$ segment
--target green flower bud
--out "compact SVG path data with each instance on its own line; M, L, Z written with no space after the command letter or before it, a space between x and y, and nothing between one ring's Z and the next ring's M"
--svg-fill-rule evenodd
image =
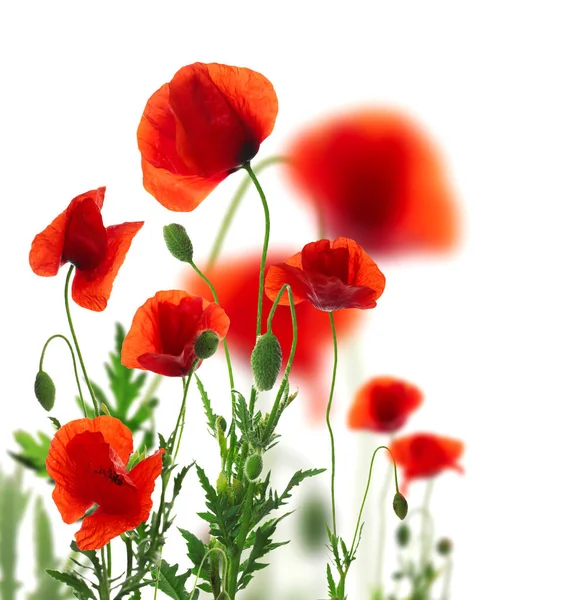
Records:
M411 533L410 529L407 525L403 524L397 528L396 534L396 538L397 542L400 547L406 547L410 541Z
M408 512L408 504L405 498L400 492L396 492L393 501L393 508L396 515L402 520L405 518Z
M216 351L219 345L220 338L213 330L206 330L201 333L196 340L194 347L195 355L200 359L206 359L212 356Z
M34 389L35 395L38 400L44 409L49 412L53 408L55 400L55 384L49 375L44 370L39 370L35 378Z
M438 542L436 548L439 554L443 556L447 556L451 553L453 549L453 545L452 541L448 538L441 538Z
M255 346L251 355L251 364L255 388L259 391L266 391L272 389L275 383L280 371L282 363L282 353L280 344L274 333L268 332L263 335L258 337Z
M221 472L218 477L216 483L216 489L218 494L223 495L229 495L229 487L228 480L224 472Z
M193 246L185 229L181 224L173 223L164 227L163 232L164 238L167 248L174 258L187 263L191 263L193 259Z
M232 490L231 488L233 503L238 504L242 501L244 494L244 486L242 482L238 479L234 478L232 484Z
M217 416L216 422L217 430L220 431L224 433L226 431L227 425L226 419L222 416Z
M263 460L261 454L253 454L248 457L245 466L245 475L249 481L253 481L257 479L260 475L262 471L263 467Z

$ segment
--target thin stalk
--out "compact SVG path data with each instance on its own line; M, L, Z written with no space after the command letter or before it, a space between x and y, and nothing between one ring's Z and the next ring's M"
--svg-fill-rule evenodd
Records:
M82 392L77 366L75 355L73 348L67 337L61 334L55 334L50 337L45 343L41 354L39 366L39 370L42 371L43 369L43 364L45 353L49 344L52 340L56 338L60 338L65 341L71 353L75 378L77 386L79 396L81 404L85 417L87 417L87 409Z
M383 580L384 560L386 541L386 499L392 476L390 469L387 469L383 481L380 492L378 507L379 521L378 543L377 556L377 583L378 589L382 590L383 586ZM392 441L392 436L390 436L389 443Z
M423 569L427 563L429 552L429 548L431 541L431 536L426 534L427 524L427 519L426 515L430 514L429 508L435 479L431 477L428 481L427 480L422 508L421 535L422 548L421 555L421 562Z
M110 600L110 596L109 579L106 562L104 548L101 548L100 554L101 558L102 579L100 582L99 590L100 600Z
M336 470L335 457L335 444L333 431L330 420L330 416L336 379L338 357L337 338L333 314L333 312L329 312L333 341L334 353L332 379L329 398L326 413L326 422L330 437L331 453L331 461L332 465L331 474L331 492L332 510L333 532L335 536L337 534L336 517L335 488L335 474Z
M74 265L71 265L66 278L64 294L66 313L71 333L77 354L81 367L93 404L95 417L100 415L99 408L90 382L82 356L73 324L69 303L69 286L72 273L74 269Z

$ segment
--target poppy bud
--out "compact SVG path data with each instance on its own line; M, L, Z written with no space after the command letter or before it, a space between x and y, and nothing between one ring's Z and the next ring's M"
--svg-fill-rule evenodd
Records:
M164 238L167 248L174 258L187 263L192 263L193 257L193 246L185 229L181 224L173 223L164 227L163 232Z
M44 409L49 412L53 408L55 399L55 386L53 381L49 375L41 369L37 374L35 379L34 388L35 395L38 400Z
M396 534L396 538L397 542L400 547L406 547L410 541L411 533L410 529L407 525L403 524L397 528Z
M268 332L263 335L258 337L254 348L251 355L251 364L255 388L259 391L266 391L272 389L275 383L281 368L282 362L282 353L280 344L274 333Z
M218 416L216 420L216 422L217 430L223 432L223 433L226 431L227 425L226 419L222 416Z
M221 472L218 477L217 479L216 486L217 493L221 495L228 495L228 481L226 476L224 472Z
M201 333L195 341L194 350L196 357L200 359L205 359L211 357L216 351L219 345L220 338L213 330L206 330Z
M439 554L443 556L447 556L452 552L453 548L452 541L448 538L441 538L438 542L436 547Z
M244 495L244 488L243 484L241 480L234 478L232 484L232 490L231 488L233 503L240 503Z
M405 498L400 492L396 492L393 501L393 508L396 515L402 520L405 518L408 512L408 504Z
M263 467L263 460L261 454L253 454L248 457L245 466L245 474L249 481L253 481L257 479L260 475L262 471Z

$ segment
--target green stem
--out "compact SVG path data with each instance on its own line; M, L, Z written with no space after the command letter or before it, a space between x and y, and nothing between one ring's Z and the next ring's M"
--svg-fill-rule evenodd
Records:
M112 559L111 542L109 542L106 546L107 561L108 577L110 580L112 577Z
M72 337L82 370L93 404L95 417L100 415L99 408L90 382L82 356L73 324L69 303L69 287L71 276L75 267L71 265L66 278L64 294L66 313Z
M234 554L231 558L229 570L229 578L227 591L230 599L234 600L237 590L239 570L240 570L240 561L241 557L249 530L250 518L254 496L255 486L254 482L248 482L247 493L244 505L243 515L240 526L239 535L236 541L236 550Z
M132 539L129 537L127 537L124 542L126 546L127 556L126 579L130 578L132 574L133 562L133 554Z
M189 600L192 600L195 592L202 568L208 556L214 552L219 552L221 555L223 566L223 572L222 585L225 590L226 595L227 579L228 563L226 553L220 548L215 548L211 548L205 553L199 566L194 583L193 589L191 590Z
M196 272L208 286L211 292L213 297L216 304L220 305L218 296L214 287L212 283L201 270L197 267L193 261L190 264ZM223 340L224 349L228 371L231 390L234 388L234 379L230 355L227 342L225 338Z
M174 463L179 451L185 423L186 404L189 386L192 375L196 367L198 361L195 361L186 379L182 379L183 387L183 394L182 403L174 431L174 434L172 444L172 450L175 445L175 452L173 458ZM177 437L177 443L175 442Z
M338 357L337 338L333 314L333 312L329 312L333 341L334 353L332 379L330 393L326 413L326 422L330 437L331 453L331 461L332 465L331 474L331 492L332 510L333 532L335 536L337 534L336 519L335 486L335 473L336 469L335 458L335 445L334 436L330 420L330 417L336 378Z
M237 210L249 187L252 182L251 178L247 176L242 181L238 188L224 217L212 247L206 266L206 270L209 271L217 261L221 251L221 248L235 215ZM274 156L263 160L255 165L255 171L257 175L263 170L269 166L281 162L286 162L287 158L283 156Z
M453 568L453 562L451 558L449 558L446 565L444 576L442 593L441 600L449 600L450 596L450 585Z
M106 564L105 553L104 548L101 548L100 554L101 554L102 575L102 579L100 582L99 590L100 600L110 600L110 596L109 577Z
M390 469L387 469L380 491L379 502L379 508L378 512L379 516L379 531L377 557L377 585L379 590L382 590L383 586L383 581L384 559L386 540L386 501L388 489L389 489L392 475ZM389 442L393 440L391 434Z
M431 541L431 536L427 534L426 530L427 528L427 519L426 515L430 514L429 508L435 479L431 478L427 481L422 508L421 535L422 550L421 553L421 562L423 569L427 562L429 554L429 548Z
M77 366L75 355L73 348L67 337L61 334L55 334L50 337L45 343L41 354L39 366L39 370L42 371L43 369L43 364L45 353L49 344L53 339L58 338L63 339L66 343L71 353L75 378L79 395L80 400L83 411L85 417L87 417L87 409L82 392Z

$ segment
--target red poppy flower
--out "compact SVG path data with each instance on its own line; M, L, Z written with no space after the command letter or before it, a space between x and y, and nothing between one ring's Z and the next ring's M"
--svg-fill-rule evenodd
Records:
M323 220L327 236L345 236L356 240L371 253L449 249L454 244L457 235L456 214L451 188L436 147L421 128L404 114L382 109L372 108L342 114L312 126L297 135L286 154L291 158L289 176L307 200L315 205Z
M256 341L257 300L259 273L259 255L249 255L234 260L222 262L206 273L214 285L220 302L232 322L226 338L232 355L250 366L250 357ZM306 302L296 306L298 338L291 376L301 379L302 397L308 398L312 416L319 418L324 414L329 388L327 352L332 350L332 340L328 317ZM289 307L281 306L276 310L271 328L281 344L283 356L283 370L287 364L292 342L292 329ZM340 339L354 329L360 316L356 310L344 310L335 314L336 335ZM211 298L209 287L192 272L184 278L184 287L193 292ZM262 322L264 331L269 313L273 305L272 301L265 297L263 303ZM287 255L269 252L266 269L272 264L279 262Z
M422 403L422 392L412 384L390 377L375 377L362 386L357 393L348 417L348 426L355 429L364 429L379 432L392 432L401 428L406 422L411 413L417 409Z
M272 132L278 109L278 101L272 85L263 75L249 69L217 64L194 63L179 70L172 79L151 96L146 106L138 130L138 143L142 156L143 183L146 190L168 209L176 211L192 211L225 178L255 156L262 141Z
M347 308L369 309L376 306L376 300L382 295L385 285L385 277L374 262L357 243L347 238L339 238L333 241L321 240L307 244L300 252L283 262L272 266L269 270L266 278L265 289L269 298L274 300L283 284L290 284L296 304L308 300L316 309L329 312ZM288 295L282 295L280 303L288 304Z
M229 327L229 319L221 307L200 297L191 295L181 290L159 291L136 311L130 330L124 340L122 348L122 362L126 367L147 370L166 376L184 376L188 374L196 358L195 343L200 334L206 331L214 331L221 341L226 335Z
M84 518L80 530L74 535L80 550L95 550L101 548L113 538L136 527L148 519L152 506L151 496L155 485L155 479L161 474L163 449L141 461L130 472L125 468L133 449L132 432L118 419L108 416L101 416L93 419L85 418L69 422L58 430L51 443L46 463L47 471L56 483L52 496L65 523L72 523L83 517L84 513L96 503L97 507L92 514Z
M398 467L403 469L406 482L419 478L428 478L436 476L446 469L452 469L463 473L463 468L457 462L462 456L464 449L464 443L458 440L428 433L417 433L394 440L390 446L391 451Z
M76 268L72 286L72 298L79 306L95 311L101 311L105 309L110 296L114 280L124 260L133 238L142 226L144 222L130 222L104 228L101 213L104 200L105 186L80 195L73 199L66 210L62 213L43 231L34 238L29 255L30 267L39 276L55 276L61 266L68 262L74 264Z

